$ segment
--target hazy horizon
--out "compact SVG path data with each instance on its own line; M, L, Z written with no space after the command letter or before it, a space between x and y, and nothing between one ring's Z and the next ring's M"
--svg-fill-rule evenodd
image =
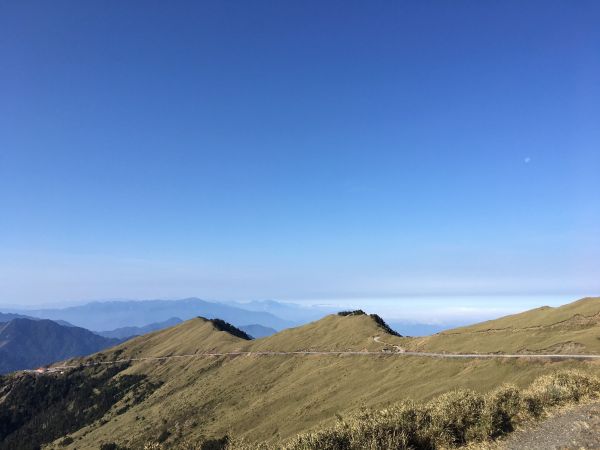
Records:
M361 309L384 316L385 320L437 325L452 325L474 323L524 311L543 306L560 306L590 295L541 295L519 296L463 296L445 297L420 295L422 296L407 296L400 298L372 298L301 300L256 299L243 301L231 299L219 299L190 296L179 298L129 298L95 299L34 304L0 304L0 310L11 312L50 308L61 309L95 302L160 301L173 301L194 298L216 303L240 305L243 309L245 303L271 301L331 312L349 309Z

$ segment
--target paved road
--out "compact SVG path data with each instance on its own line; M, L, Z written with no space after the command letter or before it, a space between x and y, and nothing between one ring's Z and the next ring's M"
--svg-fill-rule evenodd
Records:
M530 425L518 430L499 441L494 445L488 446L486 450L555 450L578 449L600 449L600 402L596 401L592 403L574 406L556 412L548 418L536 424Z
M54 373L76 368L124 363L150 361L162 361L176 359L216 357L257 356L287 356L291 355L306 356L316 355L321 356L379 356L383 355L400 357L405 356L458 359L538 359L563 360L570 359L589 360L600 359L600 355L590 354L510 354L454 353L439 353L407 351L399 346L381 341L379 336L375 336L373 341L392 348L385 348L380 351L266 351L207 352L156 357L128 358L109 361L103 361L89 362L77 365L54 366L44 370L26 370L22 372L37 373Z
M600 359L600 354L515 354L491 353L439 353L423 352L407 351L399 346L381 341L379 336L374 337L374 341L378 343L390 346L396 350L390 354L427 357L440 358L456 358L479 359L484 358L488 359L493 358L504 358L511 359L518 358L525 359L529 358L546 359L580 359L587 360Z

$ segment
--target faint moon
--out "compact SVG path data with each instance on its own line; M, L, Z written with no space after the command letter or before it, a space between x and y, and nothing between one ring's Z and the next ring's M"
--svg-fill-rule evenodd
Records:
M531 158L529 157L525 157L524 159L524 163L528 164L531 160Z

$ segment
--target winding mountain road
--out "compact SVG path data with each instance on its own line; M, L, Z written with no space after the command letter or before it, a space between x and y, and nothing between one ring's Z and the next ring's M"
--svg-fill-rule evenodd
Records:
M489 353L443 353L408 351L397 345L381 341L380 335L373 338L376 343L391 347L394 350L383 349L379 351L309 351L250 351L228 352L206 352L190 354L134 358L126 358L109 361L93 361L82 364L55 366L46 369L26 370L22 372L37 373L54 373L76 368L137 362L152 361L156 362L176 359L216 357L259 356L287 356L291 355L306 356L383 356L409 356L435 358L462 359L538 359L561 360L573 359L584 360L593 360L600 359L600 354L517 354Z
M375 342L393 347L396 352L390 352L387 354L440 358L465 358L469 359L494 358L502 358L511 359L518 358L525 359L529 358L548 359L580 359L587 360L600 359L600 354L533 354L523 353L515 354L493 353L437 353L427 352L407 351L399 346L381 341L379 335L373 338ZM379 352L371 352L375 353Z

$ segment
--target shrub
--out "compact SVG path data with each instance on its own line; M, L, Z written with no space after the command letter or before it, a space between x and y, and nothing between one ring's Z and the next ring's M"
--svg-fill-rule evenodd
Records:
M537 378L526 391L521 392L515 385L504 385L484 395L468 390L456 390L441 395L424 404L405 401L392 407L380 410L364 409L328 427L298 435L286 443L277 445L271 448L290 450L313 450L408 449L433 449L459 446L471 442L496 438L512 431L519 421L531 416L538 417L550 408L568 403L576 403L586 398L597 398L600 393L600 378L577 371L563 371ZM264 444L250 444L234 440L229 442L227 449L233 450L266 449L271 447Z
M342 428L338 425L332 429L319 431L318 432L302 434L293 439L285 448L287 449L300 450L311 449L334 450L341 450L352 449L349 429Z
M210 319L210 322L212 322L216 329L220 331L225 331L235 336L245 340L252 340L253 338L242 330L225 321L221 319L215 318L217 319Z
M341 311L337 313L340 316L351 316L366 315L366 313L362 310L358 309L360 310L355 310Z
M100 450L119 450L119 446L116 443L112 442L110 443L102 443L100 446Z
M389 327L389 326L379 315L375 314L370 314L370 317L382 328L388 333L399 337L403 336Z
M227 448L229 440L228 436L223 436L222 438L214 439L209 439L203 442L200 447L200 450L223 450Z
M70 436L66 436L68 437L63 438L60 443L61 446L67 446L73 443L74 441L74 439Z
M406 448L420 445L420 438L417 434L417 429L423 418L424 414L423 409L408 400L389 408L377 411L363 411L353 419L352 429L353 433L353 448Z
M513 431L519 415L523 407L523 403L520 390L515 385L503 385L485 396L485 403L482 417L483 437L488 437L495 438Z
M171 434L167 429L163 429L159 435L158 434L157 441L158 443L162 443L166 441L170 436Z
M535 380L523 395L527 413L535 417L542 415L545 409L550 407L562 405L568 403L578 403L582 398L597 397L600 392L600 378L575 370L570 370L542 376Z
M424 420L418 433L422 435L423 442L429 444L428 447L435 448L439 446L447 446L462 445L480 435L481 420L484 407L484 400L482 395L473 391L459 390L446 393L429 402L426 406Z

